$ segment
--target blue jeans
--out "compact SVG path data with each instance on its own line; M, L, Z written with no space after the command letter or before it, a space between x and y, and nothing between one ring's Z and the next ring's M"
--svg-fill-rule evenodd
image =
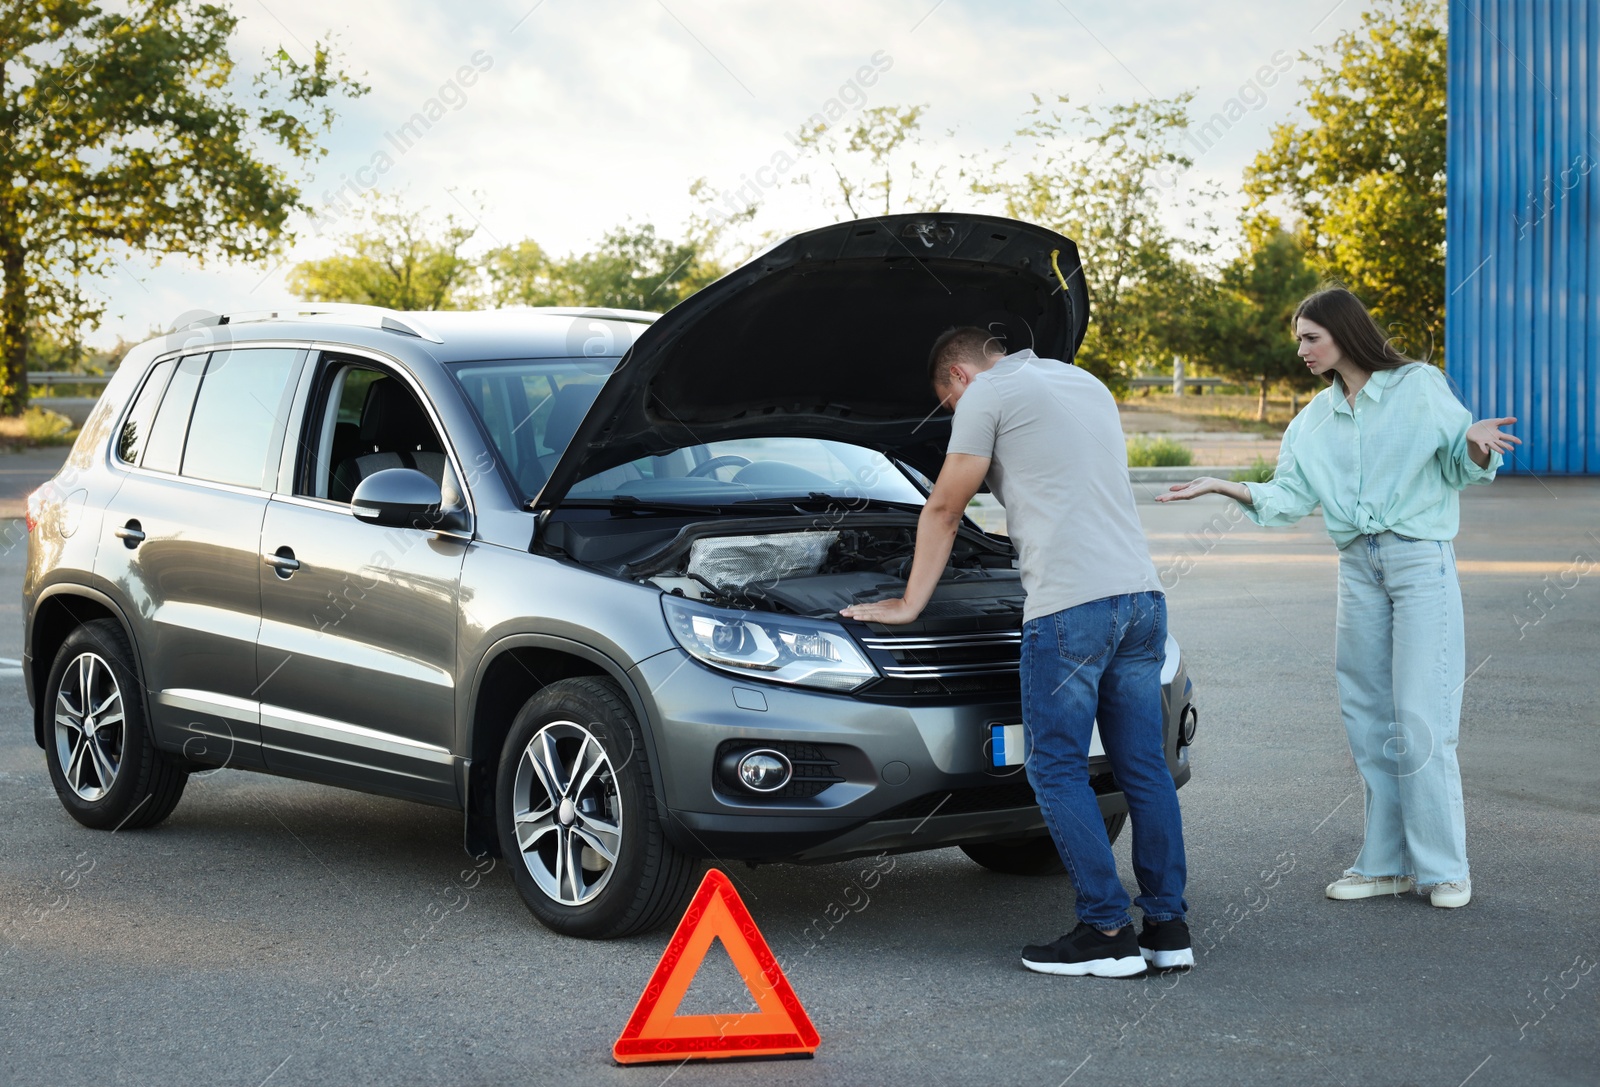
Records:
M1365 841L1351 871L1367 876L1411 876L1423 886L1468 878L1462 786L1456 753L1465 661L1462 604L1452 544L1444 541L1415 540L1387 532L1359 537L1341 551L1337 619L1336 668L1341 709L1353 757L1366 786Z
M1104 931L1131 924L1129 898L1119 879L1115 860L1088 773L1088 753L1097 713L1102 742L1118 786L1127 798L1132 822L1132 861L1140 892L1136 901L1147 920L1162 921L1185 917L1186 865L1176 788L1164 756L1161 673L1166 637L1166 606L1163 593L1147 592L1109 597L1031 620L1024 625L1021 672L1024 720L1030 748L1026 769L1052 837L1076 891L1077 918Z

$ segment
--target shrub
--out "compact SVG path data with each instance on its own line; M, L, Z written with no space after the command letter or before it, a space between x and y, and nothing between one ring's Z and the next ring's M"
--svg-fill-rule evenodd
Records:
M1130 467L1165 467L1188 466L1193 463L1193 454L1189 448L1166 437L1159 437L1154 439L1144 438L1129 439L1127 443L1128 462Z
M1231 477L1232 481L1241 482L1266 483L1273 479L1275 472L1274 464L1258 456L1248 468L1234 473Z
M60 444L68 440L70 434L74 428L70 419L61 413L38 407L28 407L21 416L23 433L29 440L38 444Z
M27 408L21 415L12 417L0 417L0 449L12 449L46 445L60 445L69 444L76 438L76 431L71 421L62 414L34 406Z

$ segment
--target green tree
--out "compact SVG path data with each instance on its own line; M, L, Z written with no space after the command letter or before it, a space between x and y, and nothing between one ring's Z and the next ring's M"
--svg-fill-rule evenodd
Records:
M90 0L10 0L0 25L0 356L0 413L17 414L26 406L29 339L39 324L62 324L61 313L93 318L99 310L78 287L81 277L106 272L120 248L135 249L156 260L168 255L261 261L285 241L287 216L304 205L289 169L326 152L319 142L333 118L331 98L363 94L366 89L345 74L322 42L303 63L279 49L246 92L238 90L229 42L238 18L221 5L190 0L145 0L130 16L108 12Z
M811 155L818 161L788 183L810 187L828 207L844 212L851 219L898 212L940 211L948 197L942 181L944 166L930 170L913 156L922 145L921 124L928 105L875 107L861 110L847 127L818 123L803 129L797 141L803 155Z
M684 232L685 240L697 250L691 281L697 290L751 259L760 247L744 233L760 211L759 200L749 200L732 210L724 210L726 203L719 207L717 195L706 178L700 177L690 184L688 191L696 206L689 216Z
M519 242L490 250L480 263L486 283L482 301L492 307L521 306L569 306L582 304L571 284L564 278L562 262L549 256L533 239L525 239Z
M1253 229L1259 238L1273 229L1272 202L1279 197L1304 226L1318 271L1343 283L1367 302L1405 351L1423 355L1442 342L1444 306L1446 51L1446 7L1443 0L1379 0L1362 15L1361 27L1344 33L1324 51L1302 83L1309 123L1277 125L1270 144L1247 171L1245 188L1257 216Z
M726 273L724 265L711 253L711 235L696 232L692 225L683 242L662 237L652 223L619 226L608 232L593 250L554 259L532 238L490 250L481 261L484 282L480 300L488 306L587 306L664 311Z
M124 341L120 336L113 347L100 349L87 346L76 336L64 337L54 329L39 323L29 332L28 373L55 372L93 374L104 374L119 363L121 359L138 341ZM159 331L153 331L151 335L160 335Z
M1121 386L1139 360L1169 351L1182 336L1180 301L1196 288L1193 269L1175 265L1181 248L1164 225L1164 199L1155 180L1164 173L1185 171L1193 162L1180 149L1192 93L1171 98L1112 105L1100 110L1077 106L1066 116L1067 96L1047 105L1035 95L1029 121L1017 134L1027 142L1021 153L1028 166L1020 177L1005 178L1002 164L972 183L975 192L1002 196L1007 214L1051 228L1078 242L1093 319L1076 361L1114 386Z
M1131 286L1122 300L1122 308L1133 324L1141 357L1160 374L1167 375L1174 355L1201 362L1208 356L1217 326L1219 293L1216 271L1201 259L1170 251L1165 259L1153 262L1139 281ZM1091 295L1091 322L1100 320L1092 304L1098 300ZM1114 386L1120 374L1111 374L1109 379Z
M1198 309L1205 332L1194 352L1199 360L1238 380L1257 383L1259 392L1257 419L1265 421L1269 386L1283 381L1297 388L1314 388L1318 380L1310 376L1295 351L1289 322L1299 302L1318 286L1318 275L1305 259L1302 241L1281 229L1268 235L1224 268L1209 307Z
M620 226L608 233L593 252L554 258L532 238L490 250L481 261L484 284L480 300L489 306L600 306L663 311L717 279L750 254L735 250L730 240L736 228L749 224L760 208L752 201L730 212L716 206L716 194L704 177L688 186L696 207L685 226L681 243L660 237L654 225Z
M594 251L569 257L561 264L560 277L581 305L648 310L666 310L718 277L722 272L705 261L701 248L691 241L675 241L660 236L653 224L645 223L637 226L623 225L608 231Z
M407 208L401 198L371 195L356 214L356 221L340 241L341 251L327 258L300 262L290 272L287 285L297 296L307 300L366 304L401 310L428 310L460 308L470 302L476 274L474 262L460 252L477 230L448 214L441 223L433 221L426 211Z

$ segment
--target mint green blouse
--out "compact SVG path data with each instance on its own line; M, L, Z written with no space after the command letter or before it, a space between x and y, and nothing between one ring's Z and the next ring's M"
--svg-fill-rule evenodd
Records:
M1431 364L1415 363L1394 370L1374 372L1350 405L1338 380L1314 397L1291 423L1284 435L1274 479L1267 484L1247 483L1253 502L1244 511L1256 523L1267 527L1291 525L1321 505L1328 533L1341 550L1361 535L1391 531L1412 538L1449 541L1459 529L1459 491L1467 485L1492 480L1503 459L1496 451L1483 469L1470 459L1466 434L1473 416L1452 393L1442 372Z

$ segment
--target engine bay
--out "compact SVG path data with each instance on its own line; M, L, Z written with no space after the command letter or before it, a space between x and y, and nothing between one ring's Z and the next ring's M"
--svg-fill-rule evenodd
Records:
M762 522L705 522L685 527L668 545L628 565L627 574L670 592L722 607L770 611L818 617L833 616L849 605L892 598L903 594L915 550L916 518L898 514L890 517L852 518L821 528L815 519L804 521L769 519ZM1020 616L1024 596L1009 544L963 526L957 536L947 568L924 614L925 619Z

